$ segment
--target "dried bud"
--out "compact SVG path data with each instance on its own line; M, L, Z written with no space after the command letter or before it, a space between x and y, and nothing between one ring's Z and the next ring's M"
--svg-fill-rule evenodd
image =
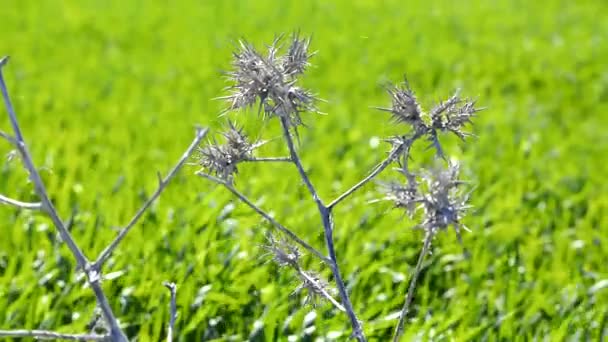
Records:
M425 124L422 119L422 109L406 79L401 85L390 85L386 86L386 90L390 95L392 100L392 104L391 108L375 107L378 109L389 112L392 114L394 121L411 125L416 131L420 128L424 128Z
M475 113L483 109L475 108L475 102L470 100L463 100L459 97L458 92L447 100L436 105L428 115L424 113L406 79L401 85L391 85L387 86L387 90L390 95L392 100L392 104L391 108L375 107L378 109L390 112L395 122L409 124L413 129L415 138L425 136L431 143L430 147L434 147L439 157L445 158L439 139L438 134L440 132L450 131L462 139L469 135L461 129L468 123L471 123L471 119L475 116Z
M385 198L383 199L393 202L395 208L402 208L406 209L409 216L411 217L414 215L417 205L420 201L415 183L408 182L406 185L393 181L394 182L380 183L382 190L385 194Z
M459 226L464 213L471 207L467 205L468 195L462 193L461 186L466 183L458 179L459 169L459 165L455 163L450 163L447 170L439 167L433 169L424 173L421 178L426 184L426 191L424 195L423 205L425 220L421 226L425 229L441 229L445 229L450 225Z
M423 223L416 227L432 231L445 229L452 224L458 233L462 218L466 210L470 208L467 204L468 195L462 193L461 187L464 183L458 179L459 168L457 164L450 164L447 170L439 167L423 172L420 176L421 182L416 181L416 176L403 170L399 170L407 177L407 184L394 182L380 184L385 195L384 199L393 202L395 207L406 209L409 216L412 217L418 209L423 211Z
M282 62L282 66L285 74L292 76L298 75L303 73L309 65L308 61L314 53L310 54L308 51L310 43L310 38L304 38L300 39L298 34L294 34L292 38L292 42L289 48L287 53L284 57Z
M452 132L462 139L469 135L469 134L461 130L467 123L471 123L471 118L474 117L475 113L482 109L475 109L475 101L469 100L464 100L464 104L457 91L457 93L447 100L436 105L431 112L431 128L439 130Z
M284 56L279 55L280 45L280 36L268 48L268 53L265 57L251 45L245 42L240 41L240 51L234 53L233 70L228 73L229 80L235 84L230 87L231 94L220 98L228 100L230 104L228 110L232 110L252 106L259 101L261 111L268 117L276 116L287 118L290 125L294 127L303 124L299 114L305 111L317 111L314 105L316 99L313 94L295 85L297 81L297 77L305 71L310 57L308 50L310 39L301 39L295 34L288 51Z
M233 123L229 122L229 126L226 131L221 134L225 140L225 144L220 144L214 140L204 147L199 148L199 163L207 172L212 173L223 179L229 179L238 172L237 164L252 157L252 152L260 144L251 143L243 132L242 128L237 128Z
M298 262L301 254L297 247L289 243L287 239L283 238L275 239L273 235L269 234L267 236L267 244L262 247L268 251L274 261L281 267L288 266L298 269Z

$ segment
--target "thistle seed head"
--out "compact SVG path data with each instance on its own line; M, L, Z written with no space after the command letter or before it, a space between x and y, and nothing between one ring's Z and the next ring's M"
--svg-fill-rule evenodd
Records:
M423 173L421 177L426 186L426 190L423 196L424 221L421 227L427 230L436 229L444 230L450 225L458 226L466 210L470 208L467 204L469 197L460 190L464 182L458 179L459 171L459 165L456 163L450 163L447 169L437 167Z
M450 163L447 169L437 167L427 171L423 171L419 177L400 169L407 179L407 183L403 184L395 181L381 184L386 200L393 202L395 208L405 209L410 218L417 212L422 211L423 221L418 227L429 231L444 230L452 224L457 231L465 212L471 207L467 205L468 199L468 194L463 194L461 188L464 182L458 179L459 167L457 163Z
M242 129L229 122L228 127L222 134L225 140L225 144L220 144L214 139L209 142L206 146L199 148L199 164L209 173L214 174L223 179L228 180L232 179L233 175L238 173L237 164L252 157L252 152L259 144L250 142L248 138L244 133Z
M392 101L392 106L389 108L375 107L378 109L391 113L394 121L398 123L406 123L412 127L416 138L424 136L431 142L430 147L435 148L437 155L445 159L438 136L440 132L452 132L463 140L470 134L462 130L466 124L471 123L471 119L476 115L474 114L484 108L475 108L475 101L461 99L458 92L448 99L438 104L427 114L423 111L406 79L402 84L396 85L389 85L386 87Z
M310 38L302 39L297 34L292 37L291 44L285 55L280 55L281 46L280 45L281 37L277 38L268 48L268 52L265 56L260 53L250 44L243 41L239 42L239 50L233 54L233 70L228 73L229 81L233 83L229 88L230 94L221 98L229 102L228 110L234 110L246 107L251 107L259 101L259 111L268 117L277 116L287 118L290 125L294 127L302 124L300 113L307 111L317 112L315 105L316 98L312 93L296 85L298 78L307 68L309 59L312 55L309 51Z
M449 131L453 133L463 140L470 134L463 131L462 128L467 124L472 123L471 120L480 109L475 108L475 101L471 100L461 99L457 91L452 97L445 101L441 102L434 107L430 114L431 120L431 125L432 129L444 131Z
M384 199L393 202L395 208L402 208L406 210L408 215L412 217L416 211L416 207L420 201L417 188L414 184L408 183L405 185L395 181L392 182L380 183L381 188L385 195Z
M425 127L425 124L422 119L422 110L416 98L416 97L406 78L401 84L395 85L390 84L386 86L386 90L389 94L391 96L392 104L390 108L386 108L378 107L377 109L390 112L394 121L398 123L405 123L411 126L416 130L421 127Z
M303 73L309 65L309 60L315 53L309 53L309 48L311 40L310 38L300 38L298 33L295 33L292 37L292 41L289 48L282 61L282 66L286 75L294 76Z
M272 260L276 262L281 268L287 266L298 269L298 264L301 254L298 248L294 245L289 243L287 239L283 238L275 239L272 234L267 234L267 244L262 246L262 247L269 252L267 253L272 256Z

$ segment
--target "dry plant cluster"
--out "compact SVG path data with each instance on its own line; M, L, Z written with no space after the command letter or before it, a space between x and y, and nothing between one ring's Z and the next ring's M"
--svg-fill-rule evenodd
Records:
M0 132L0 136L14 147L28 173L39 199L38 203L26 203L0 194L0 203L24 210L36 210L50 217L59 234L77 261L78 271L84 273L103 315L104 328L85 334L65 334L48 331L24 330L0 331L0 337L32 337L43 339L97 340L123 342L128 340L115 315L101 286L104 263L145 212L160 195L177 172L188 162L194 161L201 168L195 174L221 186L267 221L272 228L268 233L264 249L279 266L291 269L301 282L297 291L305 291L310 300L325 300L347 316L352 329L351 337L359 341L366 341L364 326L350 300L335 245L333 210L390 166L397 168L400 178L389 182L378 182L382 200L392 201L395 210L400 210L417 222L415 226L425 232L420 254L410 282L393 336L393 341L398 341L402 334L414 295L423 260L430 251L433 239L437 233L452 227L462 245L461 231L466 228L461 221L468 208L468 194L459 177L459 165L446 159L439 137L444 133L452 133L464 140L469 134L463 130L480 109L475 106L475 101L461 98L458 93L438 104L427 113L423 110L407 81L400 84L385 86L391 101L390 106L376 108L390 114L389 120L403 128L403 134L384 139L391 146L388 155L369 172L367 176L331 201L321 199L298 154L299 130L303 126L302 113L317 112L316 104L318 100L313 93L301 87L299 81L309 66L309 59L315 54L310 51L310 39L294 34L283 49L284 38L278 37L263 53L247 42L240 40L233 55L232 69L226 75L230 83L227 96L220 97L229 103L227 111L255 108L262 119L279 121L285 146L288 153L287 157L259 156L255 152L265 142L251 140L242 128L229 121L219 141L214 137L203 143L208 129L197 129L194 139L177 163L164 178L159 174L157 189L119 232L114 240L94 259L89 259L74 240L50 199L23 137L2 73L9 58L3 58L0 63L0 86L12 128L12 134ZM326 246L326 252L318 250L297 234L295 229L288 228L236 188L234 181L242 164L250 162L281 162L293 164L317 209ZM436 152L438 163L427 169L412 169L409 164L411 147L419 140L426 140ZM332 271L332 281L324 279L317 273L304 269L301 260L305 257L316 258ZM175 283L164 283L171 292L170 313L167 341L172 341L175 335L174 329L177 316Z

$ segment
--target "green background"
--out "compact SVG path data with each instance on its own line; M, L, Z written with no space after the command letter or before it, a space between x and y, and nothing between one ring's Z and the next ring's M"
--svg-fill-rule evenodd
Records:
M374 148L372 140L406 132L408 128L390 122L389 115L369 108L390 104L381 84L401 80L404 73L427 109L457 88L484 107L471 130L479 137L464 144L451 137L442 137L447 154L462 161L464 177L474 183L473 212L464 220L473 232L464 234L464 243L473 257L466 261L452 231L439 236L423 269L413 311L403 340L521 340L533 338L595 340L608 334L608 196L606 156L608 151L608 4L603 1L300 1L179 1L173 2L123 1L0 1L0 55L12 55L4 73L25 135L54 202L65 220L73 216L72 234L91 259L105 247L156 186L156 172L169 170L193 138L195 124L219 128L227 120L217 115L225 105L212 98L223 95L226 84L220 72L229 67L234 40L244 37L260 48L277 34L299 31L313 36L312 49L319 51L302 83L328 101L319 105L328 115L305 114L309 128L300 130L302 159L323 199L332 199L366 174L389 151L386 143ZM291 335L306 341L321 337L344 340L351 330L346 317L322 302L314 308L302 305L303 295L292 293L298 285L293 273L269 263L260 246L269 227L222 189L193 175L197 167L187 166L118 249L104 271L113 277L103 285L128 334L144 342L164 339L168 317L168 292L161 284L167 279L178 283L179 340L286 340ZM75 271L75 264L66 247L58 243L50 220L40 215L0 206L0 329L37 328L81 333L93 315L94 297ZM370 184L336 210L336 249L356 309L371 340L384 340L390 335L421 245L422 233L411 229L414 223L386 204L369 204L382 195ZM258 164L241 166L235 185L316 247L325 250L318 215L292 164ZM255 138L272 139L260 155L286 155L277 121L263 122L253 111L229 114ZM0 193L23 200L36 200L19 162L0 162ZM431 154L421 143L414 151L414 165L420 167L431 161ZM331 272L308 257L304 265L329 277ZM3 108L0 129L7 132L10 128ZM11 146L1 143L0 155L8 154ZM390 179L397 175L389 170L380 178Z

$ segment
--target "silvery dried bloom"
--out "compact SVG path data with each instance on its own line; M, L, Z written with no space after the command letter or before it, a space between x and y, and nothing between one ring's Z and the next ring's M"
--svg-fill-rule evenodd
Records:
M445 230L450 224L454 226L458 234L461 224L461 220L466 210L471 207L467 205L468 199L468 194L464 194L461 189L464 182L458 179L459 167L458 163L450 163L447 169L437 167L423 173L421 177L426 186L426 190L423 196L424 223L420 226L426 230L435 229Z
M212 173L223 179L229 179L238 172L237 164L252 157L252 152L260 144L251 143L241 128L237 128L233 123L229 122L229 125L226 131L221 134L225 140L225 144L220 144L214 140L210 141L206 146L199 148L199 163L207 172Z
M431 128L443 131L451 131L463 140L469 134L461 130L466 124L470 123L476 112L482 110L475 108L475 101L469 100L462 100L459 96L458 92L447 100L436 105L430 113L431 119Z
M301 40L298 34L294 34L292 38L292 42L287 52L282 61L282 66L285 74L292 76L303 73L309 65L308 61L315 53L309 53L309 47L311 42L310 38L302 38Z
M394 121L398 123L405 123L411 125L416 130L423 128L426 126L422 118L423 113L414 93L406 79L401 85L394 85L390 84L385 87L391 97L392 103L391 108L375 107L378 109L389 112L391 113Z
M429 171L424 171L419 177L421 182L415 181L415 175L402 171L407 179L407 184L396 182L385 183L381 184L385 195L384 199L389 200L394 203L395 208L404 208L411 218L416 211L422 211L423 217L423 222L417 226L428 231L445 230L448 226L453 225L459 235L460 227L467 228L461 225L461 220L466 210L470 208L467 204L468 196L461 191L461 187L465 182L458 180L459 165L451 162L446 170L440 167L433 168Z
M273 260L281 267L288 266L298 269L298 263L299 259L301 256L299 249L294 245L289 243L287 239L283 238L275 239L272 234L267 234L267 244L261 247L267 250L269 255L271 255Z
M385 194L384 199L393 202L395 208L402 208L406 209L407 213L411 218L414 214L417 206L421 201L418 191L418 185L415 179L415 175L407 173L406 177L408 181L404 184L395 181L380 183L382 190Z
M398 123L405 123L411 126L416 137L421 137L423 136L431 142L431 147L434 147L438 156L445 158L443 152L438 136L439 132L452 132L462 139L470 134L463 131L463 127L468 124L478 111L483 110L475 107L475 101L469 100L462 100L459 96L458 92L447 100L439 103L427 114L423 111L406 79L401 85L389 85L386 87L392 101L392 106L389 108L375 107L378 109L391 113L394 121Z
M298 78L305 70L308 65L308 60L312 55L308 51L310 39L301 39L298 35L294 35L286 55L279 55L280 49L280 36L269 47L266 55L261 54L250 44L243 41L239 42L239 50L233 54L233 70L228 73L229 81L234 84L228 88L232 94L220 98L228 100L230 104L227 110L233 110L252 106L259 101L259 111L268 116L279 116L287 119L290 126L295 127L302 124L300 114L305 111L317 111L314 105L316 98L312 93L296 85Z

